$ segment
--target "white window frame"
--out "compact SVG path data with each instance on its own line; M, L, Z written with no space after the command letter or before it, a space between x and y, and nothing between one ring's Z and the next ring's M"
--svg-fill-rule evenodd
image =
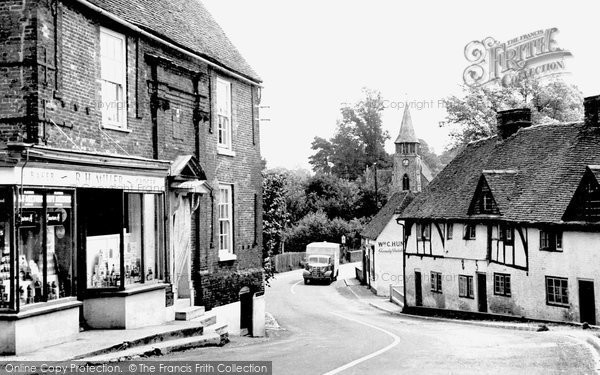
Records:
M465 275L459 275L459 297L464 298L468 298L473 299L474 297L473 278L474 280L473 276Z
M102 127L116 130L129 131L127 128L127 99L128 95L127 90L127 64L126 45L127 41L125 35L100 26L100 77L101 87L100 92L102 107ZM107 73L108 68L104 62L102 50L103 48L103 39L106 36L121 40L121 46L122 60L119 65L114 60L111 69L111 73ZM109 100L105 94L104 82L110 83L116 85L121 89L121 103ZM108 120L108 110L110 106L117 106L117 111L118 121ZM114 66L118 66L118 70L117 74L114 73Z
M233 260L237 258L233 251L233 238L234 234L233 225L233 185L229 184L219 184L218 218L219 226L218 242L219 256L219 260ZM228 227L228 233L222 233L222 225L226 223ZM226 202L223 201L224 193L227 198ZM224 212L227 217L222 217ZM223 240L224 236L227 239Z
M442 275L440 272L432 271L430 273L430 281L431 291L433 292L442 293Z
M232 115L232 84L231 82L220 77L217 77L216 82L216 106L215 104L216 112L217 144L219 153L228 154L228 155L232 153L232 140L233 136ZM225 96L227 99L225 103L220 103L220 98L223 96L219 93L222 88L226 89ZM221 118L227 119L226 125L222 126ZM224 136L222 138L222 132Z

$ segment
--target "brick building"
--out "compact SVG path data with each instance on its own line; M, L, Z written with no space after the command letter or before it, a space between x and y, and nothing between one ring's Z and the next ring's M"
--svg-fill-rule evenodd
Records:
M253 302L264 292L261 255L261 164L257 107L260 99L260 79L199 1L38 0L26 1L0 1L0 249L0 330L11 333L0 338L0 352L15 353L71 339L82 326L96 328L130 328L172 320L177 309L189 311L191 305L213 309L227 318L232 333L253 329L260 317Z
M498 135L469 144L406 208L400 216L406 223L405 252L405 302L409 309L441 309L472 313L488 313L552 321L597 322L599 298L594 284L600 279L598 247L600 240L599 214L600 208L598 171L600 160L599 96L584 99L585 121L581 123L531 126L531 114L527 108L498 113Z

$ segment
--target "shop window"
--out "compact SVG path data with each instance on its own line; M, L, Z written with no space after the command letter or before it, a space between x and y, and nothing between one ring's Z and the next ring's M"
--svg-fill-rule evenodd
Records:
M0 190L0 310L9 309L14 308L14 283L10 281L14 279L14 271L11 260L11 237L12 195L10 189Z
M111 192L95 193L102 194L108 197L113 196L112 205L104 203L104 207L97 207L98 213L88 215L86 223L88 236L86 237L87 255L88 288L114 288L143 283L153 283L162 280L165 265L164 242L164 229L161 219L164 214L164 209L161 195L153 194ZM103 224L98 220L112 218L114 222L123 224L123 230L119 225ZM102 229L91 236L89 228L97 222ZM121 254L121 233L123 244L123 254ZM94 204L87 200L87 205ZM122 218L118 212L123 212ZM93 213L94 209L88 208Z
M72 296L73 246L73 230L72 215L73 209L72 194L63 192L45 192L26 190L19 195L17 232L18 240L17 246L19 275L19 300L21 306Z

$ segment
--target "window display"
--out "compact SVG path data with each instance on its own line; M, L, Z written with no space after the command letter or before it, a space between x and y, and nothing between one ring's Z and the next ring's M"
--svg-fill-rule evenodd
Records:
M128 193L105 191L90 191L83 194L79 212L83 213L86 229L86 248L87 288L121 288L143 283L157 282L162 279L164 263L163 244L164 235L162 219L163 215L163 195L154 194ZM104 202L102 207L97 206L98 201Z
M142 243L142 222L141 218L142 208L142 194L126 194L127 230L125 234L125 255L124 259L125 269L125 281L126 285L142 282L142 267L141 263Z
M61 192L35 192L26 190L19 196L18 253L19 287L18 292L21 306L72 296L72 261L73 257L72 238L72 195ZM45 234L45 243L43 239Z
M0 309L10 308L13 301L13 288L11 285L11 273L10 240L10 222L9 220L11 212L10 205L10 198L5 195L0 197Z

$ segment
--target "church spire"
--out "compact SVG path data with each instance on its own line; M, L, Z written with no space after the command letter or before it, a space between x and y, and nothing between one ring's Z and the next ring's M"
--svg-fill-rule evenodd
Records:
M410 112L407 106L404 112L399 134L395 142L396 144L403 143L420 143L416 136L412 123Z

